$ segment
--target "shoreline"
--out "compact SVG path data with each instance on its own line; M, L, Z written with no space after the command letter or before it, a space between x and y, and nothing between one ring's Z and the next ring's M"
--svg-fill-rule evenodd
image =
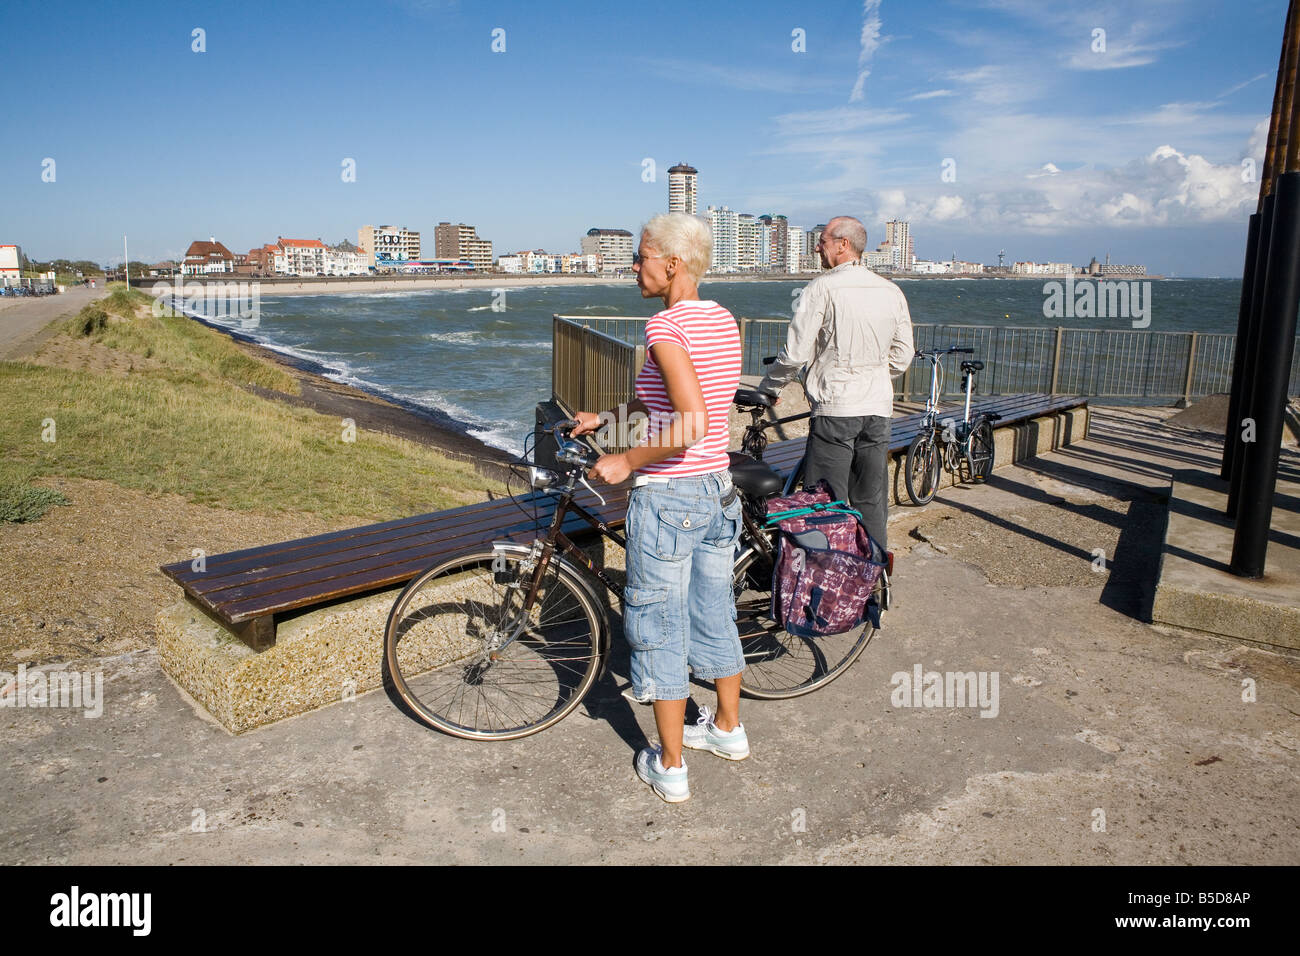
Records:
M504 481L515 456L502 449L489 445L464 431L468 426L440 412L359 386L337 382L327 377L333 370L323 364L277 351L236 330L217 325L198 316L176 309L178 314L227 336L240 348L255 357L269 360L284 369L295 378L301 391L299 395L286 394L257 386L244 386L261 397L354 421L358 429L378 431L428 446L449 457L473 463L480 474Z
M592 287L636 287L633 276L607 277L584 275L528 274L503 274L438 276L322 278L318 279L266 278L225 273L205 276L161 277L132 281L132 287L151 295L160 284L172 292L191 284L202 286L232 283L257 284L261 296L285 296L341 295L507 288ZM959 275L937 275L877 273L891 281L982 281L1005 280L1039 282L1064 280L1065 276ZM811 281L825 272L792 274L706 274L700 283L774 283ZM1161 275L1124 275L1102 277L1076 276L1076 281L1141 281L1166 279Z

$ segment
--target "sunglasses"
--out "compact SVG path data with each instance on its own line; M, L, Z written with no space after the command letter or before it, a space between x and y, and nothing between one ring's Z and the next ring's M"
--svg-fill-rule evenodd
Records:
M632 265L640 265L645 259L666 258L665 256L661 255L644 256L635 252L632 255Z

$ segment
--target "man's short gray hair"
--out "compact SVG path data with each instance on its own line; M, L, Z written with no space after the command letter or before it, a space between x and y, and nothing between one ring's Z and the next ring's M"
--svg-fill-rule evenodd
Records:
M867 244L867 232L862 223L854 217L844 216L838 216L833 218L826 228L825 234L827 238L843 238L848 240L850 246L860 258Z

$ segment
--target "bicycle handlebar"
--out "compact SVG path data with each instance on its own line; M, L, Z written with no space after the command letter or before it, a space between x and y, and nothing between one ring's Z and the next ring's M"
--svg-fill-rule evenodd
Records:
M957 347L956 346L943 349L917 350L914 357L918 358L923 357L936 356L952 353L957 353L974 354L975 349L966 347Z
M592 467L601 456L584 443L569 437L569 433L579 424L575 419L564 419L543 430L553 433L557 442L556 461L579 466L585 471Z

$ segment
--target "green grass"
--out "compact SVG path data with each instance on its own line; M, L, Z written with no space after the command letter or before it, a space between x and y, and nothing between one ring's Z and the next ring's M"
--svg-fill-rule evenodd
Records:
M170 309L154 309L154 299L139 290L126 288L122 283L112 283L108 289L108 295L89 304L69 320L66 328L72 335L89 336L112 348L153 359L167 366L167 373L183 376L205 376L236 384L253 384L276 391L292 394L300 392L294 377L273 362L251 357L237 347L229 338L190 319L172 313Z
M32 474L30 470L13 469L6 475L0 475L0 522L24 523L38 520L53 506L68 505L68 499L60 492L30 484Z
M136 305L153 303L147 295L120 287L68 323L67 335L91 325L89 334L112 347L151 357L163 367L128 375L0 361L0 451L0 487L26 487L33 477L48 475L101 479L148 492L178 494L193 502L240 510L311 512L328 518L350 516L380 520L449 507L502 486L476 474L471 463L447 459L427 447L386 435L357 430L355 441L344 442L341 420L259 397L237 386L248 381L285 392L294 388L293 378L277 366L244 355L223 335L184 318L146 313L127 318ZM86 317L96 307L106 316L101 327L96 314Z

